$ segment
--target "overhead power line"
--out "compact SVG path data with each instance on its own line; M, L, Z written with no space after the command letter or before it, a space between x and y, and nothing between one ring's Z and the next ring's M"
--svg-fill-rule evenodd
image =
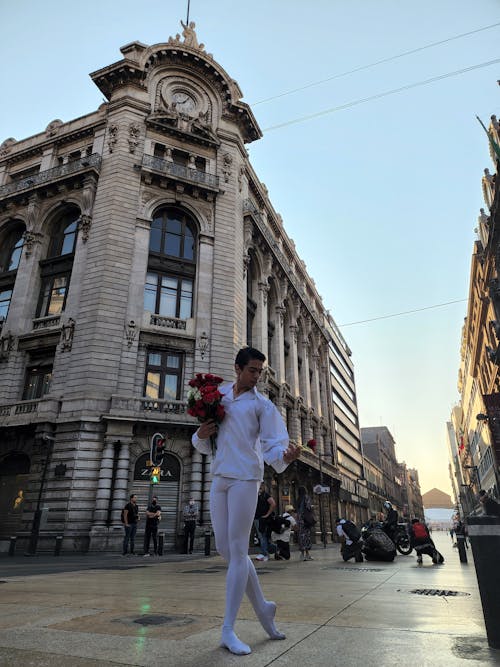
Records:
M387 315L372 318L359 321L351 322L340 325L337 326L344 327L371 322L374 321L386 319L414 313L437 308L442 307L453 304L460 303L468 301L468 299L459 299L461 300L456 300L420 308Z
M482 63L458 70L417 82L409 84L364 98L356 100L312 114L299 117L264 129L264 133L291 125L299 123L342 110L364 103L418 87L422 86L478 69L500 63L500 58Z
M389 57L342 72L324 79L309 83L297 88L286 91L264 99L251 104L252 107L261 104L313 87L323 84L336 79L340 78L368 69L375 67L381 64L387 63L403 57L456 40L487 30L500 26L499 22L475 30L464 33L442 40L435 42Z

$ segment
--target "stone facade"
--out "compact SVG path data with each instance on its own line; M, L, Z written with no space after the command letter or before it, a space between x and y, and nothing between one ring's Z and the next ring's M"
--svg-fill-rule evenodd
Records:
M39 548L52 549L55 535L63 535L63 550L119 549L122 536L120 512L132 491L143 508L150 492L148 462L151 437L158 432L167 434L167 451L158 488L167 549L180 546L182 505L193 494L202 508L201 534L208 521L209 461L191 448L190 437L197 424L186 413L187 382L197 372L213 372L232 380L235 351L247 343L264 351L269 362L260 387L279 407L293 439L304 444L313 437L318 444L280 476L266 469L266 481L280 507L295 500L297 485L329 485L330 493L320 495L323 529L332 535L342 473L335 433L346 420L331 398L334 384L354 417L344 429L360 448L354 380L349 351L295 249L249 161L245 145L261 137L261 131L237 84L191 34L149 47L136 41L122 48L123 59L90 75L107 100L93 113L69 122L52 121L43 133L21 140L8 139L0 145L0 422L1 540L15 533L22 544L37 538ZM361 474L345 469L348 478L356 480ZM331 359L332 345L341 357ZM357 453L350 454L362 471Z

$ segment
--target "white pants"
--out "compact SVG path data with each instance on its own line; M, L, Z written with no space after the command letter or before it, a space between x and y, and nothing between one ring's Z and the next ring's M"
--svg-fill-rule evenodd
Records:
M255 568L248 554L249 537L255 513L260 482L256 480L240 480L217 476L212 479L210 495L210 508L212 524L214 529L217 550L228 563L228 570L226 580L226 606L223 627L233 629L237 615L245 590L258 616L264 610L267 603L263 595Z

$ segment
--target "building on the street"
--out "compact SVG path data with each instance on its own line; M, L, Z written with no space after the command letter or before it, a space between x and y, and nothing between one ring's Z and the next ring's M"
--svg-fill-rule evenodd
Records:
M278 405L294 441L318 443L280 476L266 468L266 482L281 508L295 500L297 486L303 483L321 505L322 528L331 537L341 491L351 514L367 507L367 493L363 475L353 367L347 345L331 317L248 158L245 146L263 135L237 84L200 44L190 26L182 34L152 47L136 41L121 48L122 59L90 75L106 100L95 112L67 122L55 119L40 133L21 140L5 139L0 148L0 540L17 534L19 545L52 549L55 535L63 536L63 550L118 549L122 538L121 511L130 493L137 493L139 506L144 509L150 490L150 441L155 432L167 435L158 493L167 550L179 546L183 503L192 494L201 506L202 528L208 523L209 460L191 448L190 437L197 424L186 412L187 384L196 372L212 372L232 380L234 353L246 343L263 350L269 362L260 387Z
M458 383L460 403L451 420L454 432L455 441L450 449L452 471L456 479L454 486L458 493L462 510L467 515L477 504L477 493L482 488L499 497L498 463L500 459L500 345L500 243L499 190L496 177L486 167L482 180L482 186L485 208L481 208L476 229L477 237L474 243L471 265L467 314L462 331L461 356ZM489 130L491 140L500 146L500 134L496 117L492 115ZM498 164L498 157L490 143L490 152L495 168ZM458 452L458 460L455 456L455 442Z
M361 432L362 448L365 464L365 475L368 482L368 497L371 514L383 511L383 501L390 501L401 517L423 516L423 508L417 469L407 469L406 464L397 462L394 438L386 426L377 427L362 427Z

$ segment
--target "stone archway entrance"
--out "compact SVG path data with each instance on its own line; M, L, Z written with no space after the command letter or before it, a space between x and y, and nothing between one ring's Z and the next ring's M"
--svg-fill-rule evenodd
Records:
M165 536L164 550L174 550L176 545L177 518L179 503L180 475L181 466L179 460L171 454L165 454L161 468L161 481L151 489L149 477L149 469L146 464L149 458L149 452L143 454L137 459L134 469L134 479L131 493L136 493L141 519L138 528L137 547L142 547L145 524L145 512L150 498L153 494L158 496L158 502L162 509L162 516L159 526L159 531L163 531Z
M30 466L30 460L28 456L21 452L11 452L0 460L0 539L9 539L11 535L15 535L22 529L22 518L25 502L25 497L28 485Z

